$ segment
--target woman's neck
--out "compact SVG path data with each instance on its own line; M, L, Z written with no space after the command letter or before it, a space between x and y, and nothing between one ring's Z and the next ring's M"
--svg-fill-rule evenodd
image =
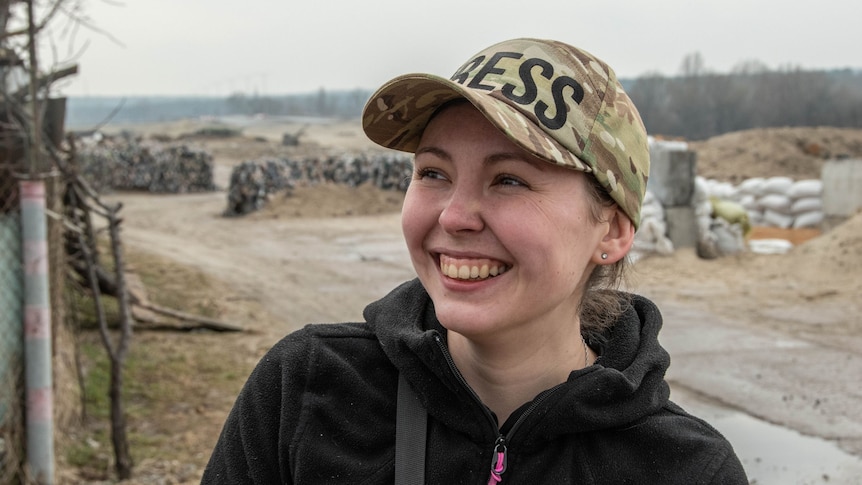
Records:
M484 345L455 332L448 332L448 343L450 351L457 367L471 387L498 418L498 426L502 426L513 412L525 403L530 401L541 392L567 380L571 371L583 368L595 361L596 356L583 342L578 325L572 325L565 335L546 335L541 339L535 338L504 343L499 341Z

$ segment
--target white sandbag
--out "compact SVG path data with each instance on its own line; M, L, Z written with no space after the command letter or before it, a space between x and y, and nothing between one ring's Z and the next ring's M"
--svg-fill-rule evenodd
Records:
M807 179L798 181L792 184L788 190L787 195L793 199L797 199L811 197L818 197L822 195L823 185L821 180L817 179Z
M667 224L664 220L660 220L656 219L653 223L654 227L653 233L656 241L667 236Z
M655 247L655 251L659 254L664 255L671 255L674 251L674 247L672 241L666 237L662 237L656 241Z
M641 210L641 217L642 221L650 219L664 220L664 210L661 204L649 204L643 206Z
M792 200L787 196L775 193L770 193L757 199L757 205L764 210L770 210L784 214L790 214L790 209L792 205Z
M794 200L790 209L790 214L797 215L804 213L814 211L822 211L822 199L819 197L805 197Z
M712 204L709 199L705 199L701 201L694 205L694 212L697 217L710 217L712 213Z
M655 241L665 236L666 230L666 224L662 221L655 218L643 220L641 223L640 229L638 231L642 238L648 241Z
M710 188L710 196L715 197L726 200L738 200L738 191L732 184L725 182L714 182Z
M708 196L712 196L715 188L715 186L718 182L716 180L712 179L703 178L703 185L702 183L703 192Z
M634 248L632 248L629 252L626 257L630 265L633 265L643 258L645 255L639 251Z
M757 199L754 195L740 192L741 195L738 201L739 204L747 210L750 211L759 208L757 201Z
M710 187L709 182L704 177L700 176L695 176L694 191L692 204L696 205L708 200L710 193L709 194Z
M688 151L688 143L684 141L668 140L658 140L649 136L648 140L649 146L668 151Z
M748 243L749 250L754 253L761 254L782 254L786 253L792 249L793 245L790 241L783 239L760 239L756 240L750 240Z
M794 182L790 177L780 176L774 176L776 177L771 177L765 180L762 188L765 194L774 194L787 195Z
M743 181L737 186L737 190L743 193L752 195L756 197L762 196L765 193L763 188L765 181L765 179L761 177L753 177L755 178L750 178Z
M640 256L644 254L656 253L667 255L673 253L673 245L669 239L665 236L666 228L666 224L662 221L655 219L642 220L641 226L635 236L632 251Z
M733 225L717 224L710 229L716 236L716 247L721 255L728 255L740 253L745 249L745 243L742 236L742 232L738 225Z
M759 210L749 210L748 213L749 217L749 221L752 226L757 226L764 225L763 212Z
M642 239L636 238L633 243L632 247L632 251L636 251L640 253L652 253L656 251L656 243L653 241L649 241Z
M652 204L657 201L654 195L651 191L647 190L648 191L645 191L644 197L642 202L642 206L646 206Z
M707 215L703 216L696 216L696 222L698 230L697 234L701 236L708 233L713 220L711 216Z
M812 211L796 215L794 218L792 225L793 228L817 228L822 224L824 216L823 212L818 210Z
M768 209L763 212L763 221L766 225L781 228L788 228L792 225L794 218L793 216Z

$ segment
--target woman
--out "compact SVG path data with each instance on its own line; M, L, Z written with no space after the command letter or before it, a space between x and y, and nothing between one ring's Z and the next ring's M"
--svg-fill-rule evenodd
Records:
M202 483L394 483L396 460L396 400L399 378L416 395L428 422L420 427L420 458L412 458L428 483L683 483L748 484L733 448L715 429L669 402L669 388L663 377L670 359L656 339L662 320L655 306L644 298L608 289L618 285L639 220L649 163L646 134L639 116L609 67L586 52L558 42L519 38L492 46L470 59L449 80L425 74L402 75L375 92L362 115L366 135L383 146L415 153L415 167L402 212L403 233L418 277L365 308L364 323L313 325L286 337L263 358L237 399L204 475Z

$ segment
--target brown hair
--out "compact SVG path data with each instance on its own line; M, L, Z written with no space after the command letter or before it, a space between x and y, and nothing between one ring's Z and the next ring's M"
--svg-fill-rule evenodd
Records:
M628 305L630 299L627 293L618 291L625 280L630 264L628 258L624 257L615 263L607 265L596 265L589 277L579 307L579 313L582 333L591 340L601 340L601 335L617 321ZM594 176L587 176L587 193L591 201L589 213L594 223L604 222L602 210L609 207L614 207L616 203Z

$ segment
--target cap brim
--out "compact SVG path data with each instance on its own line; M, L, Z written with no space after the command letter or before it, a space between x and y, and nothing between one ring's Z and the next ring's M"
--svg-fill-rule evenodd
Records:
M449 101L461 98L466 99L480 111L491 123L516 144L528 152L551 163L586 172L593 171L590 167L538 127L534 114L521 108L499 94L498 90L489 92L465 87L447 79L430 74L416 73L397 77L386 83L371 96L363 111L362 124L366 135L374 142L384 147L413 153L417 150L424 129L437 109Z

